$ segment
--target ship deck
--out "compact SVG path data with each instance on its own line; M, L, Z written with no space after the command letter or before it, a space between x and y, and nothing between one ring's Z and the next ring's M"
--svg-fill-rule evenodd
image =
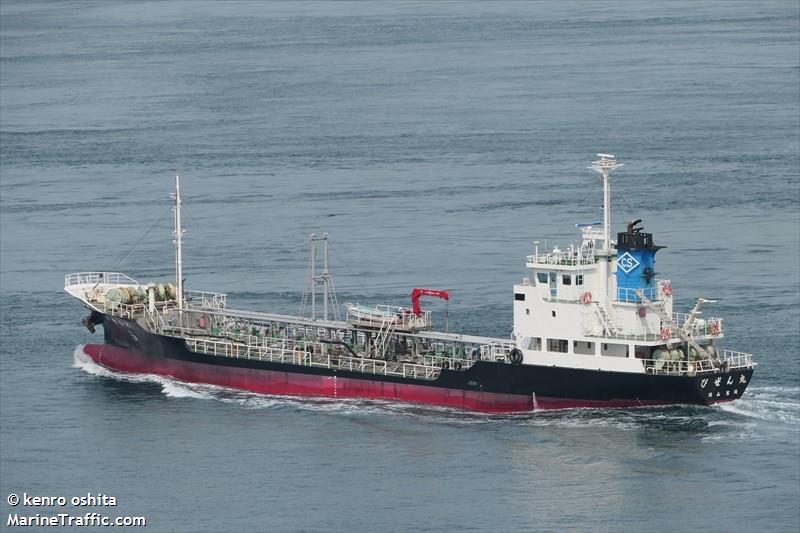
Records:
M311 328L324 328L339 331L363 331L371 328L364 324L353 324L347 321L315 319L299 316L260 312L230 308L218 310L202 307L190 307L189 310L202 309L204 313L242 318L251 320L281 323L291 323ZM420 339L430 339L443 342L454 342L478 345L512 343L507 339L428 330L414 332L410 331L397 331L397 334ZM378 330L381 325L377 324L370 329Z
M148 332L182 339L191 351L212 356L241 357L265 361L429 380L437 379L443 369L466 370L479 361L511 363L510 355L516 344L510 339L404 327L407 323L395 321L388 313L384 321L332 320L228 308L226 294L185 290L184 308L179 309L176 301L167 295L156 302L137 299L132 304L105 298L113 289L141 287L134 279L116 273L83 273L66 276L64 289L94 311L135 321ZM687 375L718 371L721 364L731 368L753 367L752 355L724 350L720 360L678 361L640 360L641 371L656 374Z

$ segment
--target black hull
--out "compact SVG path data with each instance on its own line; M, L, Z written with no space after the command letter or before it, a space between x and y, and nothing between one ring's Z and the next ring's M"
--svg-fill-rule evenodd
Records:
M190 351L182 339L149 333L133 321L109 315L96 316L95 323L103 323L106 346L118 348L113 359L110 355L93 357L102 364L121 371L163 374L186 380L217 384L259 392L364 397L381 397L454 405L488 411L514 411L528 408L613 407L678 404L712 404L739 399L752 378L753 369L721 370L692 376L615 372L480 361L465 370L443 369L435 381L336 369L203 354Z

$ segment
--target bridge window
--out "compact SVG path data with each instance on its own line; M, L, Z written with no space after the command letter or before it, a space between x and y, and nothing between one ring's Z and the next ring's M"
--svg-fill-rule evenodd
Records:
M636 345L634 351L635 357L639 359L649 359L652 357L653 347L649 346L644 346Z
M565 285L571 285L572 283L572 276L569 274L566 274L562 275L562 284Z
M573 353L577 354L588 355L595 355L595 342L573 341Z
M548 281L548 277L546 272L541 272L537 273L537 279L539 283L546 284Z
M518 301L525 301L525 294L523 293L515 293L515 300Z
M537 337L523 337L522 341L522 345L523 349L541 351L542 347L542 339Z
M628 357L629 351L629 346L626 344L619 344L604 343L602 346L601 355L611 357Z
M547 347L550 352L568 353L568 348L569 342L565 339L547 339Z
M575 278L576 281L576 285L583 285L583 275L581 274L577 274Z

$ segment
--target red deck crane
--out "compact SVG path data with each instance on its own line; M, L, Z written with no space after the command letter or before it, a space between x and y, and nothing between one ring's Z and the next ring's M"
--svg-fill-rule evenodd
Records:
M419 300L420 296L434 296L445 300L449 300L449 295L447 291L434 289L420 288L413 288L411 296L414 316L419 316L422 312L420 307Z

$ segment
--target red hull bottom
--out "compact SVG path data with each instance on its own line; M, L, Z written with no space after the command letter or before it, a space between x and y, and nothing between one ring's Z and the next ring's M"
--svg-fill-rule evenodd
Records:
M82 350L96 363L113 370L129 373L164 375L186 382L208 384L265 394L343 398L360 398L383 399L448 406L489 413L506 413L532 411L533 407L533 397L517 395L464 390L361 379L225 366L162 358L153 358L137 352L110 345L88 344Z
M206 364L175 359L153 358L138 352L104 344L87 344L82 351L97 363L112 370L138 374L154 374L172 377L181 381L214 385L264 394L303 396L318 396L336 398L360 398L383 399L446 406L488 413L510 413L546 409L589 408L618 408L666 405L675 402L663 401L616 400L596 400L547 397L531 396L456 389L362 379L358 379Z

